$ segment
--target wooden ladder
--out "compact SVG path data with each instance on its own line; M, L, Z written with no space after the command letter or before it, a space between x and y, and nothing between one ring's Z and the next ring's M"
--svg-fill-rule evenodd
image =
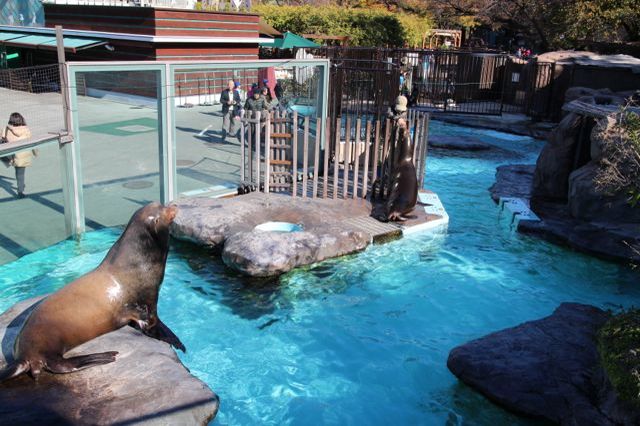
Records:
M297 139L296 135L291 131L297 127L291 121L286 111L277 110L273 114L271 119L270 150L270 175L269 190L272 192L282 192L287 191L292 188L295 177L290 169L295 159L295 144Z

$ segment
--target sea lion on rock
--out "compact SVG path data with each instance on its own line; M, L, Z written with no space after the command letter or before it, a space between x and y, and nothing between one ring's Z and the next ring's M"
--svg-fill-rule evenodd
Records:
M413 161L413 151L409 132L406 125L399 125L398 136L401 147L401 151L391 177L390 194L385 206L385 216L386 220L395 221L402 221L406 220L405 216L415 209L417 201L418 187L416 171Z
M177 337L157 316L157 304L160 286L163 280L169 247L169 226L177 214L177 207L173 205L166 207L158 203L151 203L138 210L132 217L122 235L111 248L102 262L95 270L75 280L49 296L33 309L15 340L13 354L14 361L0 374L0 382L27 372L35 379L43 369L53 373L66 373L115 361L116 352L105 352L64 358L64 354L85 342L127 325L135 326L148 336L167 342L178 349L186 350Z

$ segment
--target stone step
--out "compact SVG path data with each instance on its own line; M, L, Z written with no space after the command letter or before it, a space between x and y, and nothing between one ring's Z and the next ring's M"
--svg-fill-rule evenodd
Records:
M380 243L402 237L402 230L400 225L392 222L382 222L370 216L358 216L346 220L345 223L359 231L365 232L371 235L373 242Z

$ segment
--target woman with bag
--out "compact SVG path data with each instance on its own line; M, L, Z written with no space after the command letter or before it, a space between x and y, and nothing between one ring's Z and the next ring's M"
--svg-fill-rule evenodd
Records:
M33 158L36 154L36 150L27 150L16 153L12 156L2 158L3 162L8 166L14 166L17 184L17 198L25 198L24 190L25 188L25 175L26 167L30 166ZM18 113L11 113L8 124L4 130L2 137L7 143L11 143L31 138L31 133L22 115Z

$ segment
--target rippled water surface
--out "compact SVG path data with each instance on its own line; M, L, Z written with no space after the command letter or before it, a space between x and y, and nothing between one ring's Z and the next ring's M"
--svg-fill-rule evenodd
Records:
M447 231L407 238L383 245L371 246L363 253L289 273L278 282L248 281L226 271L224 265L186 244L176 244L171 252L160 298L159 313L188 347L188 353L180 356L191 372L206 382L221 397L221 409L215 423L241 425L272 424L346 424L507 425L532 423L496 407L456 380L445 367L448 353L454 346L496 330L550 314L561 301L576 301L613 309L640 303L640 291L632 284L639 278L626 268L603 262L527 237L515 234L486 191L493 182L496 166L508 163L533 163L541 147L540 141L488 131L475 130L432 122L431 134L471 134L496 146L492 152L454 155L433 149L429 154L426 186L439 194L452 220ZM105 230L87 234L81 243L67 241L0 267L0 309L5 309L21 299L49 292L98 265L120 230Z

